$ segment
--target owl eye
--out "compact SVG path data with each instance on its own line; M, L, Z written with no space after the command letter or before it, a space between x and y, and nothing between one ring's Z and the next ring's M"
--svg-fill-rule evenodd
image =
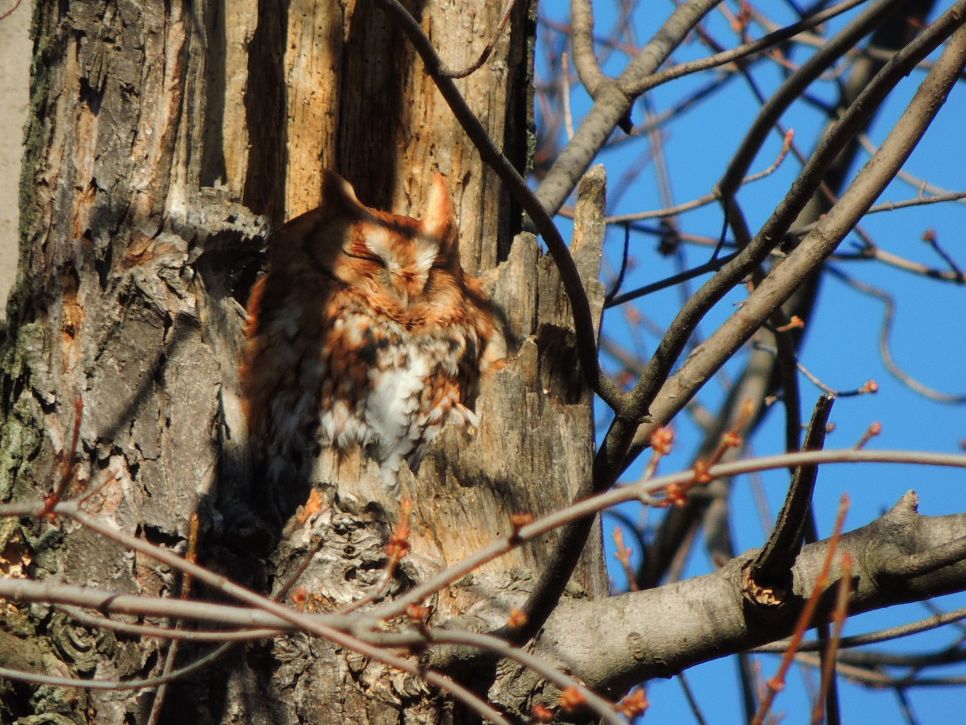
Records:
M344 251L345 256L356 259L376 264L383 267L387 267L385 261L380 257L374 254L357 254L346 251Z

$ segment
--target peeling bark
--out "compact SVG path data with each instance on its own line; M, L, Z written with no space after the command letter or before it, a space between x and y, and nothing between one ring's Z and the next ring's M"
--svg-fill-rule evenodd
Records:
M322 170L332 166L346 175L366 202L403 213L420 208L430 170L447 173L457 205L463 262L468 271L486 273L514 343L514 360L486 384L476 405L483 422L477 436L447 433L415 476L405 475L404 492L415 501L413 549L389 589L395 593L507 531L511 512L543 513L566 502L589 469L593 451L591 399L576 371L570 315L555 269L526 235L511 245L520 217L446 107L403 37L372 3L290 3L285 10L256 3L37 3L31 104L22 187L21 259L0 372L0 501L35 499L49 493L67 458L77 463L69 495L98 490L86 507L120 529L182 552L186 548L189 516L197 511L202 522L201 561L261 591L275 591L317 550L295 583L325 609L363 597L380 575L399 506L359 457L320 467L321 511L280 531L272 531L253 508L236 374L245 297L260 263L268 228L317 204ZM422 682L321 641L295 635L235 648L231 657L168 692L163 722L464 722L458 708ZM166 645L84 628L50 607L11 608L0 643L0 665L54 674L125 679L159 673ZM30 557L29 573L132 593L176 595L182 583L172 571L66 524L25 520L4 534ZM528 85L532 19L523 3L486 64L459 85L491 135L522 170L532 121ZM4 720L46 711L79 722L142 722L151 706L152 693L9 686L0 692ZM425 30L453 66L467 65L491 39L502 8L430 1L417 7ZM438 617L462 614L511 586L525 590L548 550L549 540L516 552L437 596ZM599 223L586 234L584 275L599 310ZM581 597L601 595L605 587L596 546L580 578ZM82 408L79 445L70 451L77 401ZM183 646L179 663L200 655L200 648Z

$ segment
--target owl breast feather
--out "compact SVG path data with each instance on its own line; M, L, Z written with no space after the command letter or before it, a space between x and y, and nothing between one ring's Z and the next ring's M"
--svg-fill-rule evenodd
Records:
M479 281L460 268L457 227L452 200L444 176L435 173L419 219L370 208L361 203L350 185L333 172L325 172L319 207L287 222L272 235L268 247L268 272L254 284L248 306L245 352L239 373L256 473L260 470L271 484L310 474L313 458L329 447L343 452L359 445L380 464L384 482L395 488L399 469L405 459L415 468L427 447L446 424L477 427L477 416L468 408L481 375L496 369L506 353L505 342Z
M400 326L385 319L373 324L372 315L361 312L341 317L338 333L332 336L330 349L342 365L365 371L366 382L361 388L342 389L337 385L321 395L320 433L323 444L345 449L354 444L362 445L380 463L383 477L388 484L395 485L397 473L404 459L415 467L424 453L426 446L436 438L443 426L450 423L472 427L479 425L476 415L462 403L464 392L461 377L467 366L475 366L478 347L474 331L450 328L447 335L407 332Z

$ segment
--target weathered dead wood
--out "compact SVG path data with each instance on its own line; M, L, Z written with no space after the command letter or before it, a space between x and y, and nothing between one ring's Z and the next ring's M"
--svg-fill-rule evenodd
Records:
M464 266L481 273L508 259L491 281L516 343L514 362L485 383L477 404L484 420L476 437L450 433L404 489L415 501L413 553L394 580L395 591L507 529L509 512L542 512L566 501L591 462L591 402L574 367L569 316L554 268L529 237L510 247L519 216L456 123L406 42L371 4L290 3L286 11L245 0L237 3L92 4L37 3L34 75L22 198L22 255L0 372L0 500L44 496L67 455L77 399L84 409L77 452L78 487L105 486L89 507L125 531L183 550L191 512L202 515L202 561L257 588L276 589L321 542L313 563L298 582L324 607L359 598L378 577L398 505L357 462L344 461L334 476L320 477L324 504L305 525L272 532L247 502L257 481L248 480L236 376L243 306L269 227L317 203L323 167L339 168L366 202L404 213L419 209L430 170L446 173L457 204ZM182 718L221 722L370 721L446 722L454 711L424 685L318 641L289 637L241 649L220 667L169 691L168 707ZM175 594L179 577L140 556L132 557L82 530L29 521L16 530L38 578L57 575L130 593ZM163 644L122 640L36 609L11 612L3 623L18 637L28 637L46 672L121 678L158 673ZM522 170L530 126L526 9L520 7L485 65L459 84L489 133ZM421 9L424 28L452 66L467 65L492 36L502 8L428 1ZM47 688L21 707L117 722L142 717L152 698L129 692L82 693ZM493 593L493 581L526 581L539 565L543 543L493 565L474 592L456 586L440 597L440 616L458 612ZM589 230L575 247L594 299L599 239ZM580 582L588 594L602 591L602 581L588 573ZM269 554L262 547L280 537L284 544Z

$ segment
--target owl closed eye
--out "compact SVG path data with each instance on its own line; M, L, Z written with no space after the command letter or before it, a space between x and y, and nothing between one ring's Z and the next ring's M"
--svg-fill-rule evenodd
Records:
M478 280L462 270L452 203L443 175L434 176L423 216L417 219L372 209L360 203L350 185L333 172L325 173L321 206L284 224L269 241L268 270L256 283L251 294L241 377L251 440L259 475L270 483L280 483L294 471L304 471L317 451L330 446L342 451L359 445L379 463L385 483L394 486L403 459L415 469L427 446L447 423L473 428L479 423L471 407L479 377L505 356L505 345L490 304Z

